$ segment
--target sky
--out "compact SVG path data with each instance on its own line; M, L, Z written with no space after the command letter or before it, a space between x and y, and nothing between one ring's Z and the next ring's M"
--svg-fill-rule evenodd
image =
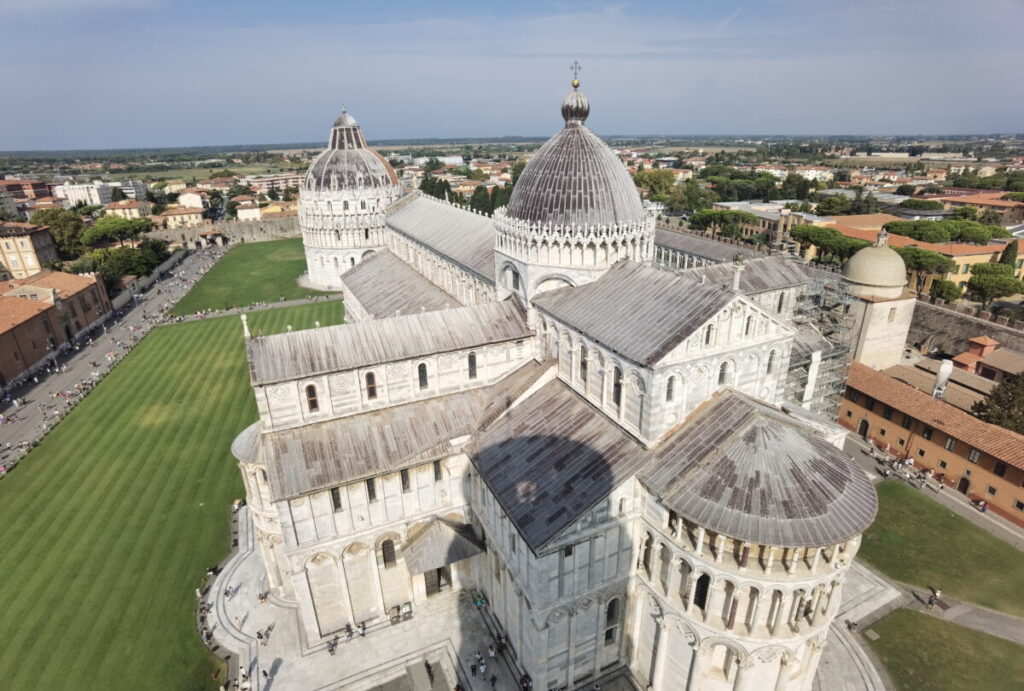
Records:
M560 103L569 86L572 61L581 63L581 89L592 103L588 125L599 134L914 134L1024 132L1024 40L1024 0L676 0L612 3L548 0L409 2L273 0L0 0L0 150L156 147L323 141L343 104L359 121L368 139L552 135L561 126Z

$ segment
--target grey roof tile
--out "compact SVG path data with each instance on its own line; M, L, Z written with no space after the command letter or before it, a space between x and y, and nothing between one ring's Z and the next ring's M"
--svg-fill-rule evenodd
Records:
M387 218L387 225L394 230L427 246L490 283L494 283L495 271L494 258L495 230L491 219L423 195L414 191L413 198L400 200Z
M347 294L353 296L373 318L385 317L446 309L461 306L460 302L428 280L387 249L376 253L347 271L342 277Z

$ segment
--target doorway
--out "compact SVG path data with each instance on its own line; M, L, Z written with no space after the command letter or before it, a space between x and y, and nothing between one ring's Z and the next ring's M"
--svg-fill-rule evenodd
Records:
M447 589L451 586L451 576L450 565L446 565L436 569L432 569L424 573L424 575L427 597L435 595Z
M957 485L957 491L963 494L967 495L970 485L970 479L965 476L961 477Z
M858 429L858 434L861 438L866 440L869 426L869 423L867 419L860 420L860 423Z

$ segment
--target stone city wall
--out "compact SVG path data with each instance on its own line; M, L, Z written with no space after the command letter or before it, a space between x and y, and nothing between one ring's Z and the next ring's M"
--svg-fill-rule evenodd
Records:
M935 349L953 355L966 351L969 339L978 336L988 336L999 342L1000 346L1024 352L1024 322L991 315L988 311L978 313L976 308L951 305L936 299L930 303L929 298L921 298L917 301L908 337L907 345Z
M257 242L281 239L300 236L300 232L297 216L247 221L227 221L188 228L154 230L150 235L154 238L182 244L189 248L194 248L198 245L203 246L209 242L202 234L213 232L219 233L231 244L243 242Z

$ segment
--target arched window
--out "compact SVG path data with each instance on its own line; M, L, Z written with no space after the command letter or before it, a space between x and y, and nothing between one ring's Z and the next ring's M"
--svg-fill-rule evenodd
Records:
M750 336L753 331L753 316L748 316L745 323L744 334L746 336Z
M381 545L381 550L383 565L385 569L393 568L396 564L396 556L394 543L391 539L383 541Z
M653 539L651 535L647 533L642 555L642 565L649 579L651 576L651 565L652 547Z
M335 242L340 242L341 237L340 236L340 231L336 230L334 232L334 238Z
M364 240L369 240L369 236L370 232L368 228L367 228L365 229L364 230Z
M620 601L618 598L613 598L606 604L605 629L605 645L613 645L617 641Z
M707 597L711 579L708 574L703 574L697 579L694 597L694 604L703 611L705 609L707 602Z
M366 202L367 201L363 200L360 202L361 206L361 210L365 210L366 208Z
M352 266L354 267L356 263L356 261L354 257L350 257L350 266Z
M477 361L475 353L470 353L467 358L468 372L468 378L472 380L477 378Z
M727 361L722 363L719 370L718 379L718 385L724 385L727 383L729 372L729 364Z
M343 209L344 211L348 211L349 209L349 203L348 201L344 201L343 204Z
M621 369L617 366L615 366L613 376L613 391L612 395L613 403L621 413L622 397L622 382L623 374Z
M317 412L319 409L317 393L316 387L313 385L308 385L305 389L307 404L309 412Z
M776 351L772 350L769 355L767 362L767 373L772 374L774 370L775 359L776 355Z
M709 324L706 328L705 332L704 343L706 345L711 345L713 341L714 337L714 325Z
M377 395L377 388L374 373L370 372L365 375L366 398L370 400L376 399Z
M587 385L588 373L587 349L584 344L580 348L579 378L585 389Z
M429 383L427 371L427 367L425 363L420 363L417 368L418 376L418 384L420 389L426 389Z
M776 309L777 313L782 313L784 307L785 293L780 293Z
M667 403L673 401L674 395L675 379L675 375L669 377L666 386L666 390L665 399Z

